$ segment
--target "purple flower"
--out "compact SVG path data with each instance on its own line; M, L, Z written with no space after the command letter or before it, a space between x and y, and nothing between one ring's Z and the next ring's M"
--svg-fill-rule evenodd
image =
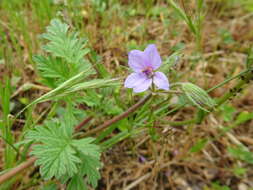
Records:
M161 65L162 61L160 56L155 45L150 43L144 51L136 50L129 51L128 60L129 67L133 69L134 73L130 74L125 81L124 86L127 88L133 88L134 92L138 93L141 92L146 91L152 84L153 82L157 87L159 89L169 90L169 83L167 78L164 73L160 72L155 72Z

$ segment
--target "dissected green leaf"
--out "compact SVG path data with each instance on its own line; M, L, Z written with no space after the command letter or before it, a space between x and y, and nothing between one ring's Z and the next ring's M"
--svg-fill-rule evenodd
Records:
M49 42L42 48L47 52L51 54L47 57L40 55L34 56L33 59L37 64L40 75L43 77L43 82L47 85L54 88L55 87L74 76L83 71L86 70L84 78L90 75L95 73L91 65L84 57L89 51L89 49L85 47L88 40L86 40L79 38L77 33L69 31L69 26L58 19L53 19L47 29L46 33L40 35Z
M98 171L101 166L100 159L100 149L97 145L93 144L94 138L86 138L78 140L72 139L71 135L67 134L65 128L66 126L62 124L63 121L52 120L52 121L47 122L42 126L38 126L34 129L28 132L26 138L34 141L40 143L40 144L33 146L33 151L30 153L38 158L35 164L40 166L40 172L42 176L46 179L50 179L53 177L59 178L65 177L69 178L81 174L81 177L87 176L87 181L95 187L100 176Z
M63 65L61 59L57 58L53 58L52 56L45 57L40 55L37 55L33 57L33 59L37 64L38 70L39 70L42 77L48 78L61 79L65 80L69 78L69 72Z
M78 174L77 174L73 176L70 181L67 187L67 190L88 190L87 186L86 185L82 175Z
M123 112L122 108L121 108L117 105L116 104L114 100L110 99L109 100L105 100L103 103L103 109L106 114L111 115L117 115Z
M46 86L47 85L51 87L55 87L56 85L61 83L69 79L71 75L70 74L69 70L67 68L64 64L62 60L58 58L53 58L52 56L46 57L39 55L35 55L37 56L33 56L33 60L37 63L37 67L39 71L40 77L41 75L46 82Z
M72 140L71 144L75 147L84 155L88 156L92 156L96 158L99 158L100 156L100 148L96 145L91 143L94 141L94 138L89 137L87 138L86 138L78 140Z
M90 184L95 188L97 185L97 183L101 176L100 175L99 170L102 166L98 158L91 156L84 156L83 155L82 160L83 165L82 163L81 169L82 175L87 175L88 179L87 179L89 184Z
M46 51L53 54L53 55L57 57L61 57L71 63L78 63L82 62L84 55L88 53L90 49L84 49L85 44L86 46L87 40L78 38L78 33L72 32L68 32L69 28L68 24L63 23L58 19L53 19L50 24L47 28L47 33L43 34L42 35L43 38L49 40L49 42L42 48Z
M84 96L80 97L80 98L79 102L82 103L84 103L91 107L95 106L99 106L101 103L102 95L98 94L94 89L88 89L90 90L86 90L86 92Z
M40 165L40 171L42 175L45 179L49 179L53 177L59 178L64 175L73 176L78 171L77 164L82 162L76 155L76 151L71 146L71 137L66 135L63 129L58 122L48 122L43 126L39 126L32 130L28 132L27 137L28 139L33 140L37 142L41 142L43 144L35 145L31 154L35 155L39 159L36 161L36 165Z

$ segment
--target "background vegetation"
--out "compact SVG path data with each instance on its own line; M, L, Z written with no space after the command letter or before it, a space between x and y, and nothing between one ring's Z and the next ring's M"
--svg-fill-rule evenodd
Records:
M221 104L199 122L183 122L192 120L199 111L192 106L185 106L178 111L178 106L182 106L176 98L155 100L155 105L147 103L133 115L118 122L102 133L92 133L91 136L97 137L96 143L101 142L103 148L101 178L96 189L187 189L224 190L235 189L244 190L253 188L253 127L253 103L251 75L242 78L240 73L251 67L252 60L253 26L253 0L205 0L174 1L158 0L100 0L1 0L0 5L0 99L1 103L0 118L0 160L1 175L29 159L31 142L24 140L24 136L36 125L42 124L44 120L70 111L68 104L59 106L45 99L35 106L31 106L19 115L18 119L13 119L25 106L57 86L61 81L53 81L58 77L50 73L51 80L45 81L43 73L47 67L42 68L38 66L41 59L33 57L51 51L48 47L40 48L46 43L42 35L52 19L58 18L70 26L71 31L78 31L86 47L81 57L85 56L85 61L92 64L97 74L90 72L91 78L106 80L113 78L125 79L130 72L127 66L127 53L133 49L144 49L149 43L155 43L163 59L164 68L171 83L188 81L210 91L209 95ZM144 95L137 96L120 83L108 88L87 91L80 104L74 105L80 109L76 114L79 122L91 115L91 121L77 135L88 134L92 129L126 110ZM66 189L57 179L44 181L40 175L38 167L33 166L7 181L0 188L5 189ZM220 88L210 89L221 82L235 76L236 80L232 80L226 83ZM77 68L70 68L67 78L77 71L85 69L77 66ZM150 110L154 111L152 123L145 120ZM146 127L147 130L131 131L136 126ZM107 86L103 83L91 83L97 87ZM228 94L226 99L218 99ZM16 155L17 149L20 155Z

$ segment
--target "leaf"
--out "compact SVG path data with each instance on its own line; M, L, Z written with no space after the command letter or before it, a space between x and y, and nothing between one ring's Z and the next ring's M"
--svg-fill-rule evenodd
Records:
M67 187L67 190L86 190L88 189L86 185L82 176L83 175L77 174L76 174L70 181Z
M69 27L67 24L63 23L58 19L53 19L50 24L47 28L47 33L41 35L44 39L50 40L49 41L43 48L44 50L53 54L54 56L63 58L69 62L70 63L78 63L82 62L83 57L89 52L89 50L84 48L87 42L87 40L83 39L78 39L78 33L72 32L68 32Z
M131 125L132 126L127 118L121 120L115 124L121 131L125 131L131 129Z
M244 111L240 113L236 119L235 124L238 125L239 125L248 121L252 119L253 119L253 112L250 112Z
M191 147L190 151L191 153L195 153L200 151L205 147L208 142L208 139L199 139L195 144L195 145Z
M83 175L87 175L88 179L88 183L92 185L93 187L93 188L97 187L97 182L101 177L99 171L99 167L100 169L102 165L96 157L88 156L84 156L82 159L83 163L81 169L81 171Z
M116 105L114 100L110 99L109 100L105 100L103 103L103 108L102 108L106 114L111 115L117 115L122 113L123 112L122 108L121 108L117 105Z
M172 0L168 0L168 1L172 7L181 18L182 19L183 19L190 29L195 35L197 34L196 30L196 26L194 24L192 20L189 16L187 16L183 9L182 9Z
M67 178L73 177L81 172L82 176L87 175L89 184L95 185L100 176L98 170L101 166L100 161L100 150L99 146L91 143L95 140L92 138L86 138L78 140L74 140L65 130L65 125L61 124L63 121L52 120L52 121L45 122L45 126L38 126L33 130L29 131L26 137L28 139L40 143L40 144L33 146L33 150L31 154L37 157L36 165L40 165L40 172L44 179L50 179L55 176L58 180L59 179L67 176ZM84 173L83 167L87 168Z
M61 59L55 58L54 59L51 55L47 58L43 56L39 55L35 55L37 56L33 56L33 60L37 63L37 68L38 66L39 73L44 79L48 81L48 80L52 79L54 80L54 84L59 84L65 81L70 78L70 74L68 69L64 65L64 64ZM50 86L53 87L55 86Z
M180 42L171 47L171 50L177 52L183 50L185 48L185 44L182 42Z
M224 185L224 186L219 184L218 182L213 182L212 185L212 190L230 190L230 188L228 186Z
M86 138L79 140L72 140L72 145L77 148L81 153L82 151L82 154L95 157L95 158L99 158L100 156L100 149L97 145L93 144L90 144L96 139L89 137L87 138Z
M54 98L62 96L64 92L69 91L69 89L77 84L79 84L83 79L86 75L86 71L88 71L89 70L84 70L84 71L80 73L69 79L61 84L56 88L45 94L35 100L27 106L26 107L25 109L29 107L38 103L45 102L43 101L48 101L54 99Z
M233 38L232 33L231 35L230 31L227 30L223 28L222 29L218 29L220 30L218 31L222 39L225 44L231 44L235 42L235 40Z
M204 5L204 0L197 0L197 8L200 12L203 7Z
M100 158L100 149L97 145L93 144L90 144L96 139L88 137L90 138L87 138L79 140L73 140L72 145L76 147L81 153L81 157L82 163L81 170L82 176L85 175L87 175L88 181L88 183L92 185L95 188L97 186L97 182L100 178L99 169L102 166L99 160Z
M236 110L233 106L227 105L225 105L220 108L222 111L223 120L227 122L231 121L233 118L234 114L236 111Z
M173 54L166 58L165 62L166 63L162 65L160 69L162 72L168 72L168 70L177 65L180 59L181 55L180 56L180 51L177 51L173 53Z
M75 109L73 107L73 103L71 102L66 101L66 109L64 111L62 119L63 120L62 125L64 129L65 134L69 136L71 136L74 130L74 128L75 127L72 127L77 125L77 120L75 116L74 115Z
M46 179L50 179L55 176L58 179L64 175L68 175L70 177L77 173L78 168L77 164L82 162L76 155L76 150L72 148L71 143L71 137L67 136L66 135L58 122L52 122L54 121L45 123L45 126L39 126L32 130L28 132L26 138L42 143L33 147L31 154L36 156L39 159L36 161L36 165L40 165L40 172L42 176Z
M84 103L91 107L96 106L102 105L101 104L101 102L102 96L95 91L96 90L91 89L90 90L86 90L86 92L84 96L80 97L80 98L79 102L82 103Z
M53 87L57 86L67 80L76 75L86 69L86 77L90 75L95 73L91 65L84 57L89 51L89 49L85 48L87 40L79 38L77 33L69 31L69 26L58 19L53 19L50 24L47 28L47 32L40 36L48 41L48 43L42 48L47 52L51 54L48 58L40 55L34 56L33 60L37 63L40 74L46 82L45 83L50 86Z
M72 93L83 90L88 89L99 88L104 87L108 87L116 85L118 85L118 80L120 79L96 79L86 82L84 82L77 84L76 85L71 87L72 88L68 88L65 93L68 94L68 93Z
M253 164L253 153L245 149L245 147L241 146L236 146L238 147L233 148L235 147L229 147L228 150L229 153L236 158L244 161L250 164Z
M33 60L37 63L38 69L40 72L41 76L45 77L46 78L52 78L59 79L57 78L64 79L68 79L68 73L62 65L62 63L60 59L52 58L54 57L50 56L47 58L43 56L39 55L35 55L34 57L33 55Z
M243 174L244 176L247 172L247 168L238 167L234 167L236 168L233 168L233 173L238 177L243 177Z

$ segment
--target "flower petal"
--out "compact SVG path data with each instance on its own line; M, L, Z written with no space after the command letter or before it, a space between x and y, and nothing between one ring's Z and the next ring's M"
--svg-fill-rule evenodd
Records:
M160 89L169 90L169 82L165 74L161 72L155 72L153 79L154 84Z
M126 79L124 85L127 88L133 88L137 86L142 84L144 81L148 79L146 75L142 73L133 73L129 75Z
M133 90L135 93L138 93L146 91L151 85L152 83L152 79L150 78L148 78L140 84L134 87Z
M158 69L161 65L162 61L158 51L155 45L153 44L149 44L151 45L148 45L144 51L145 57L148 61L149 66L154 70Z
M128 63L130 67L131 68L136 72L140 72L146 69L147 65L146 64L144 52L143 52L139 50L133 50L129 52L128 57Z

